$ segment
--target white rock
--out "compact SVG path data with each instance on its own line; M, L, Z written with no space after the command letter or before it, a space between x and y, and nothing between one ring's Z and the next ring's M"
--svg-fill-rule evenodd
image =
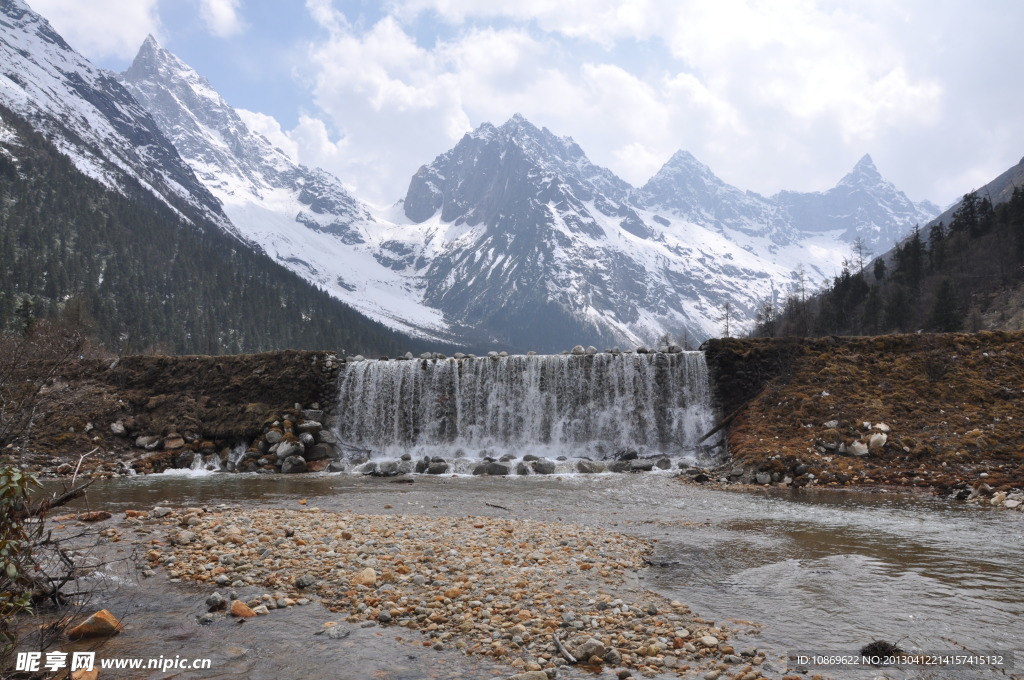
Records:
M860 441L855 441L841 448L841 452L844 452L850 455L859 456L864 456L868 454L869 450L868 444Z
M887 435L883 433L873 433L868 438L868 448L873 451L880 449L887 443Z

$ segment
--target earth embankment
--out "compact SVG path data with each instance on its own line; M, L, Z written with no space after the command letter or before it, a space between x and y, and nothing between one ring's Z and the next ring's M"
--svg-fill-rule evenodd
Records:
M966 496L980 488L989 493L1024 487L1024 333L984 332L975 334L923 334L858 337L751 339L712 339L704 345L720 412L730 420L727 437L735 468L776 483L788 479L793 484L925 487Z

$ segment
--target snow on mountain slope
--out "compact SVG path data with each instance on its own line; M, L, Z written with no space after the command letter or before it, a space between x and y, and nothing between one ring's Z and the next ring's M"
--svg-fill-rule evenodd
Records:
M808 288L839 273L856 236L900 233L929 211L913 205L863 161L835 190L821 194L787 194L788 203L730 187L687 152L679 152L640 190L633 189L606 170L593 165L570 138L560 138L517 115L500 127L484 124L415 175L404 203L405 217L428 226L439 238L424 255L424 301L443 310L448 320L469 324L476 320L502 337L556 349L559 337L587 336L596 343L648 343L665 332L698 340L723 331L724 309L729 305L732 331L750 322L764 301L780 300L802 275ZM798 224L790 214L802 199L807 206Z
M125 192L134 180L188 219L200 223L208 221L230 231L231 225L221 210L218 202L195 177L143 107L107 72L97 68L74 50L51 28L47 21L33 11L21 0L0 0L0 102L32 123L34 127L48 136L60 150L71 158L78 169L110 187Z
M698 341L721 332L723 311L729 305L733 330L746 324L765 300L781 299L802 270L809 288L839 273L854 236L897 233L918 209L863 161L831 192L767 198L729 186L688 153L679 151L642 189L635 189L609 171L593 164L572 140L538 128L518 114L499 127L485 123L413 176L405 199L389 212L374 215L328 173L299 166L246 125L205 79L149 38L123 79L202 180L217 197L243 237L301 275L375 319L418 335L473 344L498 343L513 349L556 351L576 342L608 346L649 344L665 333Z
M785 243L793 237L789 225L775 218L779 208L769 200L753 192L744 192L722 181L706 166L686 151L678 151L670 159L634 196L639 204L653 207L680 217L689 222L702 225L723 233L727 230L752 235L771 233L774 242Z
M500 127L484 124L415 175L404 203L405 214L441 237L424 256L430 262L422 271L425 302L444 311L447 319L469 325L473 320L516 345L555 350L565 345L565 338L584 337L599 345L650 343L665 331L700 339L715 332L723 301L733 298L746 311L750 287L771 289L770 279L781 272L765 270L763 262L717 233L689 223L677 226L633 205L629 199L633 189L604 169L593 165L573 141L539 129L517 115ZM444 224L457 230L444 232Z
M450 339L450 333L440 313L421 304L417 281L392 269L383 254L392 225L376 221L371 212L327 172L298 165L263 136L250 130L232 107L225 102L208 81L148 36L131 66L122 76L123 84L142 102L209 190L222 202L225 211L243 238L268 253L272 258L360 311L395 328L428 338Z
M782 192L768 199L753 192L742 192L719 179L707 167L685 152L679 152L636 194L637 201L655 215L651 218L659 223L681 222L694 239L693 229L697 227L723 235L728 242L762 259L766 271L775 269L775 289L781 294L798 278L795 272L803 271L808 284L815 288L841 272L844 260L853 260L853 242L860 238L867 250L882 251L910 232L915 224L924 223L938 212L938 207L928 202L915 204L880 175L869 156L865 156L835 187L825 192ZM758 291L757 298L769 299L770 291Z

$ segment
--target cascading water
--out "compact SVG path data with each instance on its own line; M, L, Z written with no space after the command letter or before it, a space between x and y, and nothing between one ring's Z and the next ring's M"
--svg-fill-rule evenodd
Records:
M608 459L632 449L642 457L659 454L696 462L699 456L697 440L714 426L714 415L710 403L707 369L702 352L673 353L523 356L376 361L348 363L339 384L338 436L347 446L371 451L374 458L396 458L407 453L416 458L468 459L533 456Z

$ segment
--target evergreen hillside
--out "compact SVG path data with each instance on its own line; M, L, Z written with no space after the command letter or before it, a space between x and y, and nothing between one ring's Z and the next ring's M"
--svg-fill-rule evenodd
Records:
M62 316L87 326L108 350L122 354L153 350L174 353L244 353L278 349L328 349L350 353L393 354L424 346L370 320L218 229L193 227L139 186L128 199L78 172L71 161L11 111L0 106L0 260L0 330L12 330L33 317Z
M921 331L941 332L1024 329L1024 189L1018 186L1005 188L1006 201L993 205L986 192L969 192L952 212L947 214L949 221L939 220L913 232L911 236L884 256L861 267L851 261L821 293L809 298L794 292L779 311L766 304L760 313L752 336L863 335Z

